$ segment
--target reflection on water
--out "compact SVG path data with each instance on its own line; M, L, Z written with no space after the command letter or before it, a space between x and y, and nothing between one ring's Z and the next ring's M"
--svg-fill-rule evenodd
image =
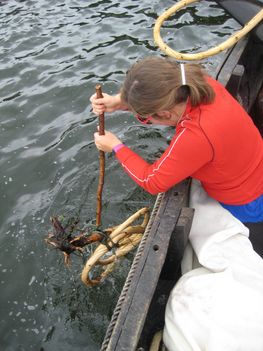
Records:
M0 1L0 153L0 194L1 198L0 217L0 288L0 336L2 349L6 351L39 350L98 350L111 315L129 268L131 256L121 261L116 271L99 287L88 289L80 282L80 274L83 263L80 257L73 256L70 269L65 267L61 253L47 248L43 238L50 228L49 217L56 214L79 216L82 225L91 224L95 219L96 196L98 173L98 154L93 143L93 134L96 127L96 118L90 113L89 96L93 94L95 85L101 83L105 92L116 93L127 69L137 58L160 53L153 43L152 28L157 17L165 9L175 3L171 0L167 1L110 0L40 1L27 0L21 1ZM165 23L162 33L169 45L179 50L206 49L230 34L237 26L214 2L202 2L178 13ZM153 205L154 198L144 193L123 173L112 155L106 155L106 177L103 195L103 226L119 223L144 204ZM106 126L151 162L165 149L172 134L171 129L139 126L132 116L126 113L116 113L106 117ZM212 71L220 58L216 57L205 62L208 68Z

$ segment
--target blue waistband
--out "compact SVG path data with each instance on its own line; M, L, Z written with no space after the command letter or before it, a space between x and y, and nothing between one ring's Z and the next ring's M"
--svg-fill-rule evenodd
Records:
M222 203L221 204L222 206L230 212L237 218L242 222L250 222L254 223L263 221L263 195L260 196L260 197L253 201L247 204L243 205L229 205Z

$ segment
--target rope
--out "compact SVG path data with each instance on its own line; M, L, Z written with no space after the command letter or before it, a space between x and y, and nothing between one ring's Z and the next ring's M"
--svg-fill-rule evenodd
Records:
M151 343L149 351L159 351L166 350L162 344L163 331L161 330L155 333Z
M160 34L160 30L163 22L169 18L170 16L174 14L179 10L189 4L196 2L201 0L182 0L164 12L163 14L159 16L155 24L153 34L155 43L159 46L159 48L169 56L173 57L179 60L187 60L185 61L194 60L200 60L217 54L233 46L243 37L255 27L263 18L263 9L258 12L243 28L235 33L225 41L215 47L203 52L191 54L184 54L179 52L172 49L166 44L163 41Z
M141 240L142 237L149 220L149 208L142 208L130 217L124 222L112 230L107 241L107 245L101 244L97 247L93 254L87 261L82 271L81 278L83 282L88 286L93 286L98 284L112 271L117 259L125 255L130 251L136 247ZM91 280L90 276L90 272L97 266L104 266L106 267L102 273ZM143 220L141 224L134 226L130 225L141 217L143 215ZM111 253L107 258L101 259L106 253Z

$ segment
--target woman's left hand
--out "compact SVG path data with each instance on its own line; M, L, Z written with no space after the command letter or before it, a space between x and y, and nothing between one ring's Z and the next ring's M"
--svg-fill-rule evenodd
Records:
M121 140L116 137L113 133L107 131L106 130L104 135L99 135L99 133L98 132L94 133L94 140L95 144L99 151L100 150L106 152L112 152L112 149L117 145L122 143Z

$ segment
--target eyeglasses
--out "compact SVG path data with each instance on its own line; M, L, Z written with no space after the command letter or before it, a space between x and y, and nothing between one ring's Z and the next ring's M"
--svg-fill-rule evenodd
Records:
M138 121L143 124L152 124L151 120L152 118L152 116L150 116L144 117L137 114L135 116Z

